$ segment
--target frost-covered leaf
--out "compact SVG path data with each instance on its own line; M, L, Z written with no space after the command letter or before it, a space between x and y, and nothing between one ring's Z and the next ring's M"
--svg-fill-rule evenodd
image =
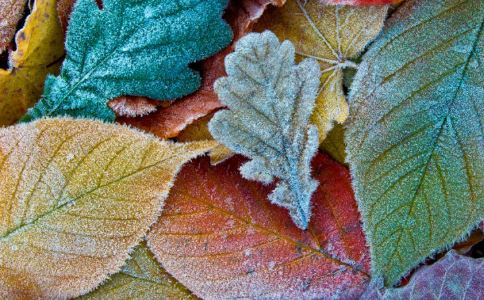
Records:
M17 24L22 17L24 8L27 1L25 0L0 0L0 54L7 49L8 46L15 34Z
M190 63L207 57L220 50L230 42L232 36L229 26L220 18L228 0L205 0L171 1L141 0L134 3L130 0L104 0L102 11L98 7L95 0L78 0L71 16L67 34L66 46L67 54L61 73L58 77L49 76L46 81L45 91L42 99L22 120L27 121L41 117L63 115L91 117L112 121L116 117L106 104L109 100L122 95L144 96L166 100L180 97L195 91L200 85L200 76L188 67Z
M34 122L0 129L0 243L0 298L65 298L74 297L87 292L94 288L111 274L117 272L127 258L129 250L137 244L158 216L176 173L184 162L212 148L214 143L202 142L187 144L177 144L158 140L152 136L121 126L110 125L95 121L64 119L44 119Z
M344 135L345 130L343 126L337 123L331 130L321 145L321 149L330 154L332 158L345 165L346 154L345 150Z
M409 299L416 300L479 300L484 294L484 258L477 259L460 255L456 252L452 250L446 254L444 258L429 266L424 266L415 273L408 284L405 287L389 289L381 291L374 287L369 288L361 298L363 300L376 300L380 299L391 300Z
M170 138L175 137L187 126L196 120L205 116L222 107L222 105L213 89L213 85L216 79L226 75L224 68L224 57L233 51L235 42L251 30L254 23L262 14L269 5L282 6L286 0L231 0L225 13L224 17L230 25L234 33L234 38L232 44L224 50L209 58L202 62L200 67L200 71L202 78L202 83L201 88L194 93L187 96L173 103L168 107L159 108L157 111L142 118L118 118L119 122L131 125L153 133L162 138Z
M395 4L400 2L404 0L318 0L321 2L326 4L337 5L378 5L391 4Z
M170 299L174 300L185 299L197 299L191 292L178 282L161 267L144 243L135 249L127 263L120 272L111 277L109 280L93 292L79 299L85 300L104 299L114 299L118 300L125 299Z
M132 96L128 97L126 96L122 96L114 99L108 102L108 106L112 109L117 116L126 117L136 117L143 116L147 115L156 111L160 101L153 100L145 97L136 97Z
M56 6L56 0L36 0L31 13L26 20L24 28L17 33L16 38L17 50L11 53L9 62L10 68L7 70L0 69L0 125L10 125L19 119L41 96L45 78L48 73L54 73L58 72L61 60L64 54L63 38L61 29L57 19Z
M221 102L230 109L216 113L209 124L209 130L213 137L233 151L253 159L241 167L241 173L247 179L255 180L265 183L271 183L275 177L279 179L276 187L269 197L270 201L288 209L293 220L297 226L303 229L307 228L311 213L310 199L318 184L311 176L310 163L318 148L317 128L309 124L309 118L312 112L319 83L319 65L312 59L305 60L298 65L294 62L295 54L293 45L288 40L281 44L273 33L267 31L263 33L252 33L239 40L235 48L235 52L226 57L225 64L228 77L219 78L214 85Z
M461 239L483 218L484 205L484 139L482 123L484 119L484 66L483 62L484 44L483 34L484 2L480 0L439 0L417 1L405 1L389 22L389 26L364 57L354 81L350 98L352 105L346 137L348 160L351 165L355 187L372 255L372 269L375 276L384 276L386 285L394 284L413 267L430 255Z
M324 140L328 132L333 126L334 122L342 124L348 116L348 107L343 89L343 69L358 67L351 59L356 58L369 42L373 40L381 30L387 12L388 6L370 7L328 6L323 4L318 0L288 0L284 7L271 10L263 16L257 26L258 30L271 29L280 39L288 39L294 43L299 59L309 57L317 59L320 64L322 72L321 77L322 85L319 90L315 109L311 118L312 123L318 127L320 143Z
M214 167L207 158L198 159L186 165L179 174L168 199L162 215L147 237L149 247L167 271L194 293L204 299L356 299L366 288L368 283L369 259L364 237L359 221L359 215L353 194L348 170L325 155L319 154L313 160L314 175L321 183L313 197L313 214L308 230L300 230L291 222L287 210L269 203L266 199L272 188L253 181L244 180L238 170L245 159L238 155Z

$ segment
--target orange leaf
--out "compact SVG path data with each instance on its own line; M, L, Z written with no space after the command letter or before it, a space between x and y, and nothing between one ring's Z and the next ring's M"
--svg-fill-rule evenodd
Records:
M197 160L189 164L181 171L171 192L163 214L147 237L149 247L166 270L195 294L203 298L277 298L290 299L303 298L356 297L361 294L368 284L369 257L359 220L359 216L352 190L348 170L325 155L319 153L313 161L314 176L321 183L313 198L313 213L309 229L303 232L294 225L285 209L271 204L266 200L271 187L243 179L237 170L244 160L241 156L236 156L214 167L210 166L207 158Z
M224 67L224 59L226 55L233 51L234 43L244 35L251 30L252 25L262 14L269 4L281 6L285 3L285 0L231 0L225 13L224 17L231 26L234 32L234 40L231 45L221 52L201 63L200 70L203 79L201 88L196 92L181 99L174 102L170 106L158 109L159 110L147 116L136 118L130 118L122 117L118 118L118 122L132 125L153 133L162 138L171 138L177 136L180 131L196 120L214 111L222 106L213 90L213 84L216 79L226 75Z

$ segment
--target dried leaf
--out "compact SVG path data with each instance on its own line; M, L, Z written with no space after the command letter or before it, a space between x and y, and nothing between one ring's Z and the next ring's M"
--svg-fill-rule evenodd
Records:
M279 180L275 189L269 196L270 201L289 210L292 219L299 228L307 229L311 214L310 203L311 197L318 184L311 176L310 163L318 148L317 128L309 124L309 118L312 112L319 83L319 66L315 60L309 59L305 60L298 65L294 63L295 54L293 45L288 40L281 44L272 32L267 31L263 33L251 33L237 42L235 52L226 57L225 62L228 77L219 78L214 86L221 102L231 110L218 111L209 123L210 133L220 142L236 153L242 154L252 159L241 167L242 176L247 179L259 181L268 184L275 178Z
M110 121L114 120L114 114L106 104L109 100L122 95L146 96L158 99L174 99L195 91L200 86L200 76L189 68L188 64L207 57L219 51L231 41L232 36L229 26L220 18L228 0L197 0L180 2L148 0L142 0L135 5L129 0L104 0L101 11L94 0L77 0L70 20L66 42L67 55L60 76L47 78L44 96L36 106L30 110L23 120L27 121L45 116L65 115L97 118Z
M384 33L371 47L364 57L353 83L351 97L351 117L346 130L347 159L351 166L357 195L371 251L373 276L384 276L386 285L392 285L425 258L463 238L482 219L484 208L484 138L482 126L484 101L484 66L481 61L484 50L483 26L484 2L480 0L433 0L423 1L409 0L404 3L389 21Z
M239 155L213 167L206 158L187 164L180 173L170 194L163 214L147 237L149 247L168 272L197 295L205 299L225 299L356 299L367 287L368 255L363 234L359 222L359 215L351 188L350 178L347 169L331 160L327 156L320 154L313 161L314 176L321 182L313 202L313 217L307 231L300 230L290 221L287 211L266 201L271 188L242 178L238 170L244 160Z
M348 116L348 108L343 89L343 68L355 68L356 64L350 60L356 58L369 42L374 39L381 29L387 12L388 6L372 7L327 6L316 0L305 1L301 0L288 0L287 4L281 8L268 11L261 19L257 26L258 30L271 29L280 39L287 39L293 42L299 59L310 57L317 59L322 69L321 81L322 85L319 91L315 109L311 119L312 123L318 127L320 143L325 139L334 122L342 124Z
M64 119L45 119L35 122L0 129L0 252L0 298L18 298L26 294L31 298L66 298L78 296L91 290L113 273L117 272L128 257L129 250L137 244L158 216L176 173L184 162L209 150L214 144L209 142L182 144L161 141L151 136L120 126L110 125L95 121Z
M17 25L23 14L24 8L27 1L25 0L0 0L0 53L6 50L11 41L15 34Z
M93 299L127 299L170 299L174 300L183 299L198 299L192 293L179 283L160 266L144 243L135 249L130 259L120 272L111 277L108 281L93 292L81 298L82 300Z
M16 38L17 50L11 53L9 70L0 69L0 125L10 125L16 121L38 100L42 93L45 78L48 73L57 73L64 53L62 32L57 19L56 6L56 0L36 0L31 13L27 19L24 28L18 32Z
M381 292L376 287L370 287L361 298L363 300L376 300L380 299L391 300L407 299L422 300L432 300L463 299L469 300L473 299L477 300L481 298L484 293L484 258L476 259L460 255L456 252L452 250L447 253L445 257L430 266L424 266L415 273L408 284L402 288L388 289Z
M170 138L174 137L188 125L200 118L209 114L222 106L217 97L213 89L213 85L216 79L226 75L224 68L224 60L225 56L233 51L235 42L251 30L253 24L270 4L280 6L284 4L286 0L231 0L225 13L224 17L233 29L234 35L233 43L223 51L209 58L201 63L202 86L198 91L175 102L168 107L160 108L157 112L141 118L118 118L118 122L132 125L153 133L162 138Z

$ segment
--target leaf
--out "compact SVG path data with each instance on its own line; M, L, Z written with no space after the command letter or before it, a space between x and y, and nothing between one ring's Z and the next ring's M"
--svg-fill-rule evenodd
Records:
M318 127L320 143L324 140L335 122L342 124L348 116L348 108L343 89L343 68L353 68L357 66L351 59L357 58L366 45L376 37L382 28L388 6L373 7L327 6L316 0L303 1L299 0L289 0L283 8L271 10L263 16L258 24L257 30L271 29L280 39L287 39L294 43L299 59L310 57L318 60L322 70L321 79L322 85L319 90L315 108L310 121Z
M110 125L95 121L64 119L45 119L35 122L0 129L0 238L0 298L17 298L28 292L28 298L71 298L90 291L112 274L118 271L128 257L129 250L138 244L150 226L158 217L175 175L183 163L213 147L213 143L205 142L182 144L161 141L151 136L120 126Z
M484 258L476 259L460 255L451 249L446 256L432 265L423 267L414 274L409 284L401 288L392 289L388 289L382 292L375 288L368 289L362 297L362 300L387 299L389 300L394 299L436 300L453 299L479 299L484 293Z
M213 115L209 115L202 118L187 126L177 137L177 141L186 142L197 141L210 140L214 140L208 129L208 124L209 120L213 117ZM213 166L233 156L234 154L230 149L221 144L220 144L215 147L209 152L210 161Z
M222 49L231 39L231 32L227 24L220 19L227 0L196 0L179 2L148 0L138 1L135 6L130 0L103 0L103 10L99 9L94 0L78 0L70 20L66 44L67 55L59 77L48 76L43 98L22 120L27 121L46 116L66 115L97 118L110 121L114 121L114 114L106 104L109 100L122 95L146 96L158 99L174 99L188 94L199 88L200 76L189 68L188 64L207 57Z
M254 23L262 14L269 5L282 6L286 0L231 0L225 13L224 17L230 25L234 33L234 38L229 47L202 62L200 67L200 71L202 78L202 83L201 88L194 93L183 98L173 103L168 107L159 108L156 112L140 118L131 118L119 117L118 122L131 125L153 133L162 138L171 138L175 137L187 126L196 120L205 116L222 107L213 89L213 85L216 79L226 75L224 68L224 59L227 54L233 52L235 43L237 41L248 32L250 32Z
M371 250L373 276L384 276L386 285L393 285L412 268L428 256L449 246L466 235L483 216L484 182L484 141L482 128L484 97L482 53L484 45L482 31L484 12L484 1L433 0L429 1L406 1L389 21L389 25L382 36L368 51L354 80L351 95L351 116L346 133L347 155L352 168L353 180Z
M26 0L0 0L0 54L7 49L11 41L15 34L17 25L23 14L23 11L25 6Z
M209 130L213 137L233 151L253 159L240 168L244 178L270 184L276 176L279 180L277 186L269 196L270 201L289 210L292 219L299 228L306 229L311 216L310 205L311 196L319 184L310 175L310 163L318 148L317 129L308 122L313 108L319 81L319 65L313 60L308 59L298 65L294 63L294 47L288 40L281 44L273 33L267 31L261 34L252 33L239 40L235 48L235 52L226 57L225 64L228 77L218 78L214 87L222 103L230 108L216 113L209 123Z
M93 292L79 299L174 299L197 299L183 286L178 282L162 268L160 266L144 243L135 249L130 259L122 269L120 273L114 275L108 281Z
M56 0L36 0L33 7L31 14L27 17L24 28L18 32L16 38L17 50L11 53L10 60L10 68L7 70L0 69L0 126L5 125L9 125L17 121L38 99L41 96L45 78L48 73L54 73L58 72L59 66L64 53L62 32L57 20L56 5Z
M404 0L319 0L323 3L333 5L377 5L392 4L396 4L403 1Z
M320 153L313 161L314 175L321 183L313 199L313 217L307 231L300 230L290 221L287 211L265 201L272 188L256 182L243 180L238 170L245 160L239 155L213 167L205 157L186 165L178 176L163 213L148 235L148 246L168 272L198 296L207 299L221 298L232 299L355 299L365 290L368 283L367 274L369 261L364 237L359 222L359 215L353 195L348 170Z
M321 149L331 155L331 157L340 163L345 164L346 155L345 151L344 134L345 130L342 125L336 124L333 129L329 132L327 136L321 145Z

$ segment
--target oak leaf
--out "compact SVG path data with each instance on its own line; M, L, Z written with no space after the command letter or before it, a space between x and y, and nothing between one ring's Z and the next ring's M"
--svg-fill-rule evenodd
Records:
M366 45L376 37L381 30L389 6L371 7L327 6L316 0L288 0L284 7L270 10L265 14L258 23L256 29L260 31L267 29L271 30L281 39L287 39L294 43L299 58L315 58L320 64L322 72L321 79L321 86L319 90L315 108L311 120L318 128L320 143L325 139L334 122L342 124L348 116L348 107L343 89L343 68L356 68L357 64L350 60L356 58L364 49Z
M238 170L245 159L238 155L214 167L207 158L199 159L186 165L180 173L171 192L162 215L147 236L148 245L164 268L185 286L203 299L226 298L275 299L327 299L331 298L356 299L366 288L369 279L367 275L369 262L365 240L359 222L359 215L353 195L348 170L321 153L313 161L314 177L321 182L313 200L313 217L307 231L300 230L292 223L286 210L269 203L266 199L272 188L256 182L244 180Z
M481 60L484 49L484 1L434 0L423 1L410 0L404 2L389 20L382 36L373 44L365 55L353 82L350 96L351 114L346 130L347 160L351 165L354 185L371 251L374 277L383 276L387 286L392 285L427 257L450 246L465 237L483 218L484 206L484 136L482 127L484 100L484 65Z
M0 298L16 298L28 294L28 298L66 298L75 297L90 291L112 274L117 272L128 257L129 250L137 245L150 226L158 217L174 178L183 163L211 149L215 145L210 142L179 144L164 141L123 126L106 124L95 121L64 119L45 119L38 121L0 129L0 254Z
M0 125L9 125L15 122L26 112L28 108L34 105L41 95L44 85L44 80L48 73L57 73L60 65L60 61L64 55L63 36L57 17L56 4L56 0L36 0L33 7L31 14L27 17L24 28L17 33L16 38L17 50L10 54L9 69L7 70L0 69Z
M217 97L213 89L213 85L216 79L226 75L224 68L224 60L225 56L233 51L235 42L251 30L254 23L263 13L269 5L282 6L286 0L231 0L225 13L224 17L233 29L234 37L232 44L221 52L207 59L200 64L200 71L202 78L202 83L201 88L194 93L183 98L173 103L168 107L159 108L156 112L140 118L128 118L122 117L118 118L118 122L129 124L153 133L162 138L171 138L177 136L180 131L193 122L198 119L209 114L222 106Z

